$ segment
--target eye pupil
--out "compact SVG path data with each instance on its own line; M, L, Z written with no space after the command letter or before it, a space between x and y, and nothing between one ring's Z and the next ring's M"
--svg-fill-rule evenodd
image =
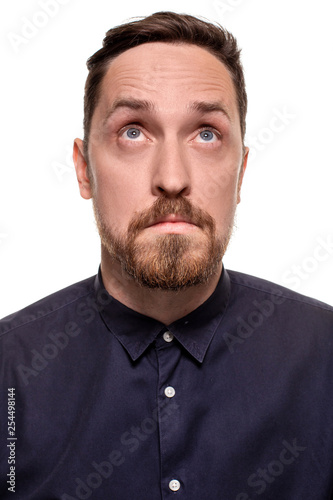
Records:
M213 139L213 133L211 131L207 130L200 132L200 134L201 138L205 141L209 141L209 140Z

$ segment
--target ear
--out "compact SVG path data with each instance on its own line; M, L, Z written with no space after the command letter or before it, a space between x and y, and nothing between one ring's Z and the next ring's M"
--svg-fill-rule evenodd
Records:
M85 199L89 199L92 198L92 188L90 179L88 173L88 167L84 155L83 141L78 138L74 140L73 151L73 159L74 163L81 196Z
M238 184L237 203L240 203L241 199L240 195L241 191L241 188L245 171L246 170L249 152L249 148L247 146L244 151L243 161L242 164L239 175Z

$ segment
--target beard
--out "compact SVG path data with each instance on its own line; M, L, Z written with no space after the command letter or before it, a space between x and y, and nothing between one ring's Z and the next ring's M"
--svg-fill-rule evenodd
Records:
M181 197L172 199L161 195L152 206L139 213L135 213L129 224L127 232L124 236L117 236L107 223L99 210L95 199L93 197L93 204L96 222L102 245L110 257L118 261L121 265L122 271L141 286L153 289L170 290L176 291L197 285L207 283L210 277L217 271L232 235L234 217L231 217L231 222L223 237L217 238L215 221L206 211L193 206L188 199ZM148 238L142 235L143 230L158 218L170 214L177 214L187 218L200 229L196 229L194 234L162 234L154 235ZM198 231L202 233L198 239Z

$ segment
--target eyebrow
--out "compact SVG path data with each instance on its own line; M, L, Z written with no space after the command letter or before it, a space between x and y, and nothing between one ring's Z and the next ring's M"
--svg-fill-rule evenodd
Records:
M194 101L194 102L190 104L189 109L191 111L197 111L203 114L217 112L219 112L226 116L228 120L232 123L232 120L228 111L224 105L221 102L217 101L210 102L204 101Z
M111 107L107 112L105 117L103 121L103 127L109 119L118 109L125 108L133 110L139 110L149 112L155 112L155 107L152 101L132 98L119 98L114 101ZM192 111L197 112L204 114L208 113L221 112L232 124L232 120L225 106L221 102L217 101L210 102L208 101L195 101L188 105L188 111Z
M118 109L125 108L129 109L153 112L155 109L154 105L151 101L132 98L119 98L114 101L111 107L107 112L105 117L103 121L103 125L105 125L109 119Z

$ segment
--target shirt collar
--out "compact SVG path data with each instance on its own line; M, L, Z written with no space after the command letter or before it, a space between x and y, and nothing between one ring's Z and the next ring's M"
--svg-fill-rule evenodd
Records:
M95 280L96 305L106 326L116 337L135 362L156 338L160 334L167 330L171 332L180 344L198 361L202 363L210 343L223 316L230 296L230 281L227 271L223 268L220 279L212 295L195 310L167 326L152 318L132 310L111 296L104 287L100 268Z

